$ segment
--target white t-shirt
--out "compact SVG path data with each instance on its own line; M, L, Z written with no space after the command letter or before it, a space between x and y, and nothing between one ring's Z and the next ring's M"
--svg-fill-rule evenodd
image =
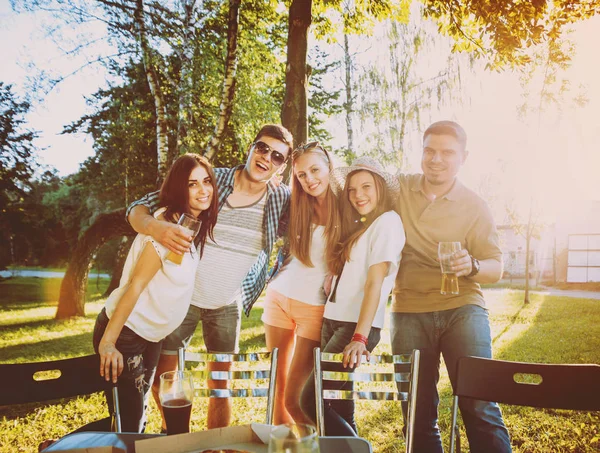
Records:
M269 288L273 289L287 297L293 299L312 305L323 305L326 300L323 285L327 269L325 258L325 248L326 244L324 234L325 230L325 226L319 225L313 225L310 252L310 258L314 267L308 267L295 257L291 258L290 262L286 264L276 276L269 284Z
M328 300L325 307L324 317L329 319L354 323L358 322L364 295L364 287L366 283L368 270L372 266L384 262L390 262L390 267L382 285L379 304L372 326L382 328L384 324L385 308L388 297L392 289L401 258L401 253L405 243L405 234L401 219L395 211L388 211L377 218L359 238L352 249L349 261L345 263L336 292L335 302ZM335 278L331 288L335 288Z
M188 311L193 291L196 269L199 259L199 254L192 245L193 252L186 252L180 266L164 259L169 251L150 236L139 234L134 240L125 263L119 287L112 292L106 301L105 305L107 316L111 318L119 301L124 293L135 265L147 243L151 243L162 262L162 266L150 281L139 297L125 324L128 327L141 337L152 342L158 342L175 330L183 321Z

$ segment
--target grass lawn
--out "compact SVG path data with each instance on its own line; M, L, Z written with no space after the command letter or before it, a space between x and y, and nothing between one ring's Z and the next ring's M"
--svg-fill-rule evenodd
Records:
M600 301L588 299L564 300L559 297L532 295L532 303L525 308L522 304L522 292L509 290L486 291L486 299L489 304L495 355L499 359L553 363L600 363ZM91 333L96 315L104 304L101 295L109 281L101 280L97 288L95 280L90 281L86 317L68 321L54 321L54 316L61 279L14 278L0 282L0 362L28 362L84 355L92 352ZM575 414L565 411L537 411L526 408L502 406L515 452L600 452L600 415L587 413ZM56 404L30 404L19 407L0 407L0 452L34 452L42 439L59 437L87 422L105 416L107 412L102 395L60 401ZM397 402L359 402L357 410L358 425L362 435L372 443L375 452L402 452L404 447L401 432L401 415ZM245 352L264 349L264 335L260 318L262 310L259 302L250 317L243 320L240 349ZM265 399L235 400L234 407L234 423L263 422ZM446 446L449 439L451 392L447 376L443 372L440 384L440 426ZM192 431L206 428L206 401L200 400L194 403ZM159 419L156 409L152 404L147 432L159 432ZM376 352L389 352L389 335L386 330ZM202 346L201 336L198 332L192 343L192 349L200 350ZM469 450L463 433L463 451Z

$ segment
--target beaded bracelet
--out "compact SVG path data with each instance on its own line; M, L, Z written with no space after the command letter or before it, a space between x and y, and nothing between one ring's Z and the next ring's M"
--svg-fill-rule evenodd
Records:
M367 337L363 335L358 333L354 333L353 338L352 336L352 341L360 342L364 344L366 347L368 340L368 338Z

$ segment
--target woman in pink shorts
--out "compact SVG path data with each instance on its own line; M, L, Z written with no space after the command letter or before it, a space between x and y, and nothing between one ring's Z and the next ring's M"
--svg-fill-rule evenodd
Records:
M274 417L275 424L292 423L313 423L300 409L300 394L313 368L313 349L320 345L325 298L324 283L328 270L326 259L326 249L332 249L339 239L339 217L336 198L330 187L329 178L333 167L329 154L317 141L295 148L292 155L293 177L288 236L289 254L280 270L268 285L262 318L265 326L267 349L279 348L279 357Z

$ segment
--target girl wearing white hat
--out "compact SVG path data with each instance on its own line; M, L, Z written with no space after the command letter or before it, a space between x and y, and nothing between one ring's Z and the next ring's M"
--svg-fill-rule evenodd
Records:
M405 234L400 217L393 209L393 199L398 190L398 180L383 169L379 163L368 157L360 157L349 167L335 169L332 175L332 186L342 190L340 198L341 240L328 256L330 266L336 276L331 293L326 303L321 338L321 348L323 352L344 353L344 366L354 367L360 364L363 354L367 357L379 342L384 320L386 302L393 286L405 240ZM326 436L341 436L356 435L357 429L354 420L354 401L332 401L325 405ZM302 397L303 408L307 414L313 414L314 384L309 379Z

